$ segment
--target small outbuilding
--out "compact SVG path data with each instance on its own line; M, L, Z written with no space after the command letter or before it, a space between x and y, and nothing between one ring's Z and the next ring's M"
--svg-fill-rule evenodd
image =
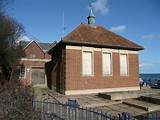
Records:
M105 92L122 91L129 91L140 90L139 83L139 51L143 49L143 47L123 37L112 32L101 26L95 24L95 17L91 9L88 18L88 24L81 24L70 33L64 37L63 37L61 41L55 45L52 49L50 49L48 53L52 56L52 60L48 66L50 65L50 74L49 79L50 87L54 87L58 91L63 94L67 95L80 94L85 94Z
M49 43L43 43L37 42L34 40L30 41L20 41L19 45L21 46L22 50L22 55L19 61L19 78L21 83L26 86L43 86L47 87L47 79L45 69L45 63L49 62L51 59L51 57L47 52L52 46L54 43L53 44Z

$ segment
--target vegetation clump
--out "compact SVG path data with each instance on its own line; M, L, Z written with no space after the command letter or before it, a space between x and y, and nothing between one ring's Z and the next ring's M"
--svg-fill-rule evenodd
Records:
M22 36L25 32L23 26L5 13L4 8L8 3L14 1L12 0L0 0L0 119L11 120L36 120L40 119L39 117L39 113L34 110L32 106L33 93L31 88L27 87L21 86L19 82L18 71L19 58L20 58L22 54L22 50L21 49L17 44L17 42L18 38Z

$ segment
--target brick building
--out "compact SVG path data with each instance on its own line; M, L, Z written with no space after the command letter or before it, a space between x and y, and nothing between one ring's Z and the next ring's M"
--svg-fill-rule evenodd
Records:
M52 61L47 66L52 66L50 69L49 80L51 85L57 89L57 91L67 95L76 94L86 94L103 92L122 91L126 91L139 90L139 56L138 51L143 49L143 47L110 31L101 26L95 25L95 18L91 9L88 19L88 24L81 24L70 33L61 39L62 40L51 49L47 52L52 56Z
M53 44L47 43L41 43L34 41L29 41L31 42L25 41L21 41L20 44L23 50L23 55L21 59L20 58L19 69L19 73L20 73L19 77L22 84L27 85L38 86L36 85L45 86L47 85L47 81L45 71L45 63L51 60L50 54L49 56L47 52L50 48L51 48Z

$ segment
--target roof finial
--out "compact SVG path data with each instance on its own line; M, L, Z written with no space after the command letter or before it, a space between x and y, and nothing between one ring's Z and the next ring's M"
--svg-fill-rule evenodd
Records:
M90 8L89 15L87 18L88 18L88 24L90 25L94 25L95 23L95 18L92 8L92 4L90 4L89 10Z

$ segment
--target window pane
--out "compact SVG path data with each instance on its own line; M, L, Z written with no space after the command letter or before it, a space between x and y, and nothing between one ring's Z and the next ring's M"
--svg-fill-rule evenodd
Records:
M111 73L111 54L109 53L103 53L102 58L102 65L103 71L103 75L110 75Z
M120 74L123 75L127 75L128 73L127 59L127 55L120 55Z
M83 74L86 75L92 75L92 52L83 52L83 64L82 62L83 66Z
M19 72L19 77L20 79L24 79L25 75L25 67L22 63L22 65L20 65Z

